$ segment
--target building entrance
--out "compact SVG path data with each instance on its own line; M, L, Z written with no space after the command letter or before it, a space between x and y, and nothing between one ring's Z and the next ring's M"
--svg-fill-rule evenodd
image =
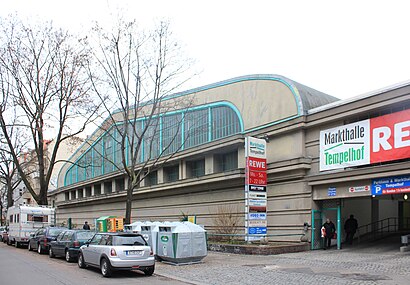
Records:
M339 199L329 200L320 201L319 204L321 204L318 210L312 210L312 218L311 225L312 223L311 244L311 250L324 248L324 239L321 234L321 229L327 218L328 218L335 224L337 236L336 240L332 240L332 245L336 245L337 249L341 249L341 236L342 232L341 221L341 208Z

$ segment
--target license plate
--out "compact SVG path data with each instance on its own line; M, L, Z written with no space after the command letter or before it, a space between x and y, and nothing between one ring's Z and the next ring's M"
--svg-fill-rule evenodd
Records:
M126 255L142 255L142 251L140 250L129 250L131 251L126 251Z

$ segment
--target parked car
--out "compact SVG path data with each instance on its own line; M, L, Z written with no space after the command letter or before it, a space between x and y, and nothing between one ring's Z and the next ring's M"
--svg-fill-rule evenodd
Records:
M155 261L153 253L142 235L131 233L96 233L92 239L80 248L78 255L78 267L83 268L90 266L100 268L101 272L104 277L109 277L114 270L140 270L149 276L153 274L155 269Z
M0 241L4 242L5 244L7 241L8 235L8 231L7 226L1 226L0 229Z
M80 246L84 245L88 241L94 236L95 232L87 230L64 230L57 236L55 241L50 241L49 252L49 257L52 258L56 256L64 256L67 262L70 262L77 259Z
M37 230L34 234L31 234L29 240L28 245L28 249L29 251L33 250L37 250L38 253L41 254L49 251L49 246L50 242L56 239L56 237L63 231L68 229L64 227L59 227L49 226Z

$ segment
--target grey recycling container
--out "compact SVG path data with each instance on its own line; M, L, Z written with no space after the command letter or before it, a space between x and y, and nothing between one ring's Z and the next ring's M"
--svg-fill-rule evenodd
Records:
M144 226L146 223L147 222L137 221L127 225L124 225L124 232L141 233L141 226Z
M206 239L206 231L201 227L189 222L164 222L163 224L158 226L157 247L157 257L159 260L173 264L188 264L200 262L207 254Z
M159 227L164 223L160 222L145 222L144 225L141 225L141 234L142 234L144 238L150 246L155 256L157 255L157 237L159 229Z

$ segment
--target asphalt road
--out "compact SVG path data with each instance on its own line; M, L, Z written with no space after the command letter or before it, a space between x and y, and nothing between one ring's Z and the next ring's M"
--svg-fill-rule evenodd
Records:
M83 285L104 284L148 284L152 285L161 284L177 285L188 284L182 282L156 275L149 277L140 272L136 271L129 272L127 271L115 272L111 278L104 278L98 269L89 268L85 269L79 269L77 263L67 263L64 259L58 258L49 259L48 255L40 255L36 252L30 252L25 248L15 248L0 242L0 284L9 285L46 285L67 284L74 285L79 284Z

